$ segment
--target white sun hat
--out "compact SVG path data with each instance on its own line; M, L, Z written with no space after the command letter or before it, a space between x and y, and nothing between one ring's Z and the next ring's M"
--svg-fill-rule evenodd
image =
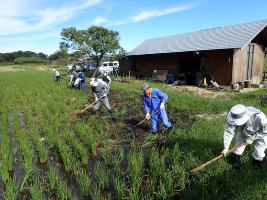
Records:
M245 106L241 104L236 104L238 105L233 106L227 116L227 122L232 125L236 126L240 126L243 125L249 120L250 116L247 111L246 107Z
M98 84L96 80L96 78L91 78L90 85L92 87L96 87Z

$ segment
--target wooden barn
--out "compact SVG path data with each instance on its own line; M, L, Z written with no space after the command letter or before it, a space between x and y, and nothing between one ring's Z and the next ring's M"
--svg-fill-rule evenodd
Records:
M195 74L200 73L206 73L221 85L230 85L240 81L249 80L254 84L259 84L262 79L264 66L264 62L267 44L267 20L263 20L254 22L218 28L209 29L183 34L169 36L151 39L146 40L132 51L127 54L130 70L140 74L144 77L151 77L154 70L166 70L175 75L175 78L186 77L188 84L194 84L196 80L192 80Z

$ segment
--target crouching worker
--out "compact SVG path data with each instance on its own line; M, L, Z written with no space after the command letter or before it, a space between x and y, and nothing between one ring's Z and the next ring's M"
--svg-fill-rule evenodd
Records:
M226 156L230 145L235 133L237 133L236 140L236 145L244 143L246 144L242 146L235 151L233 153L230 158L231 163L235 167L240 167L240 157L243 153L245 149L246 145L249 145L253 144L254 148L253 156L252 165L257 166L261 166L263 162L265 155L265 151L267 147L267 119L265 114L259 110L253 107L246 107L240 104L233 106L227 116L227 123L224 132L224 149L222 152L223 155Z
M90 87L91 85L92 92L95 98L95 102L96 100L97 102L93 108L93 112L96 113L99 109L101 102L102 102L107 109L109 113L112 113L111 107L109 103L108 94L108 87L106 83L102 80L100 79L92 78L90 82Z
M53 69L54 74L55 78L55 82L56 80L58 84L59 83L61 78L61 76L59 72L57 70Z
M166 94L155 88L151 88L147 83L143 83L141 87L141 92L145 93L144 94L143 98L144 108L144 109L146 113L146 119L149 120L151 119L151 129L150 129L153 134L157 133L159 129L159 121L163 121L162 122L165 128L171 128L171 124L168 119L165 107L165 103L167 103L168 97Z

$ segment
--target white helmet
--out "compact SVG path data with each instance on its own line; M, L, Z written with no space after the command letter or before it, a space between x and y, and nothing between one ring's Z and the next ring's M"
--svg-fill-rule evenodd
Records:
M57 70L53 69L53 73L54 72Z
M90 85L92 87L96 87L98 84L96 78L91 78Z
M108 74L107 70L106 72L105 70L103 73L103 76L107 76Z
M240 126L243 125L249 120L250 116L247 111L246 107L245 106L241 104L236 104L238 105L233 106L227 116L227 122L232 125L236 126Z

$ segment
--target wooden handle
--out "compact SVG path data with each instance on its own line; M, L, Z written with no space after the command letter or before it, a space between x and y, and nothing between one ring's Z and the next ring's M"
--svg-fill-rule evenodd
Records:
M135 127L136 127L145 122L147 119L146 118L144 119L134 126ZM158 110L153 113L152 113L151 117L158 113L160 110L161 109Z
M195 173L203 169L207 166L219 159L223 158L223 155L220 155L207 162L203 164L202 164L199 166L191 170L190 169L190 173ZM246 143L242 143L238 145L229 150L228 153L231 153L237 149L244 145L246 145Z
M104 95L102 96L96 101L95 101L91 104L85 108L80 112L81 114L85 112L86 110L90 108L97 102L104 97Z

